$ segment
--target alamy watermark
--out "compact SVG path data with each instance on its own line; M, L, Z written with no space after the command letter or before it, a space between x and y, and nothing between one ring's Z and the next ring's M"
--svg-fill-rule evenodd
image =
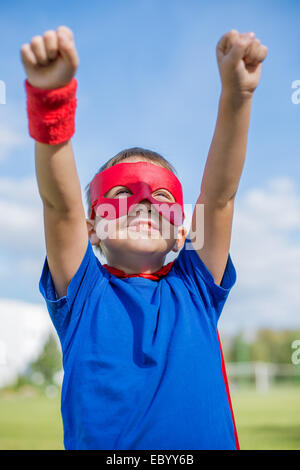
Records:
M291 348L294 349L296 350L292 353L291 360L294 365L299 365L300 363L300 340L298 339L299 340L294 340L291 345Z
M6 85L4 81L0 80L0 104L6 104Z
M149 216L149 205L141 203L136 204L132 209L129 208L129 216L127 213L126 198L120 198L117 203L119 206L119 213L115 205L108 203L99 205L95 212L99 218L96 225L95 230L99 239L129 239L134 240L147 239L156 240L161 239L168 240L176 238L176 232L177 228L183 225L181 218L181 209L179 212L177 204L171 205L164 203L151 204L150 217ZM186 250L192 250L194 249L199 250L204 246L204 204L196 203L193 213L193 217L191 227L187 237ZM187 213L192 209L193 204L184 204L184 212ZM146 223L139 225L139 219ZM149 222L149 227L142 226ZM126 215L118 216L120 213Z
M291 100L293 104L299 104L300 102L300 80L294 80L292 83L291 87L296 90L292 93L291 97Z

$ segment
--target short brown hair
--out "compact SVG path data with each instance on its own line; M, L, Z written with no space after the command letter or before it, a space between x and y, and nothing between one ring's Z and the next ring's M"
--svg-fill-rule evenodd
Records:
M151 150L138 147L133 147L121 151L111 158L103 165L100 168L97 172L94 177L99 173L106 169L111 167L132 156L139 156L144 158L150 161L158 164L163 167L168 169L176 175L176 171L172 164L167 161L163 156L156 152ZM92 204L90 192L90 183L88 183L85 188L85 193L86 201L88 208L88 219L91 215L91 204ZM102 253L100 246L94 247Z

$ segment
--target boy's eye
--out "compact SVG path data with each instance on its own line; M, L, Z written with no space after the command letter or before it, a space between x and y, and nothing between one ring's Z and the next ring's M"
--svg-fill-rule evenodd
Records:
M132 193L129 190L124 188L124 189L119 190L115 193L114 197L116 197L122 194L126 195L125 194L131 195L130 194Z
M169 192L165 191L161 191L157 192L154 192L153 197L159 200L163 199L164 200L175 201L174 198ZM121 188L115 192L112 197L117 198L124 197L128 197L133 194L131 192L128 188Z
M153 195L154 198L160 198L162 197L169 200L170 201L174 201L174 199L172 195L170 193L166 192L158 192Z

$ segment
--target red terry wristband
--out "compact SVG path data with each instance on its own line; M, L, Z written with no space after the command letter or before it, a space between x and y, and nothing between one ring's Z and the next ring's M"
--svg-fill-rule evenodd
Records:
M27 96L27 110L29 129L29 133L36 141L52 145L58 144L69 140L73 135L75 131L75 114L77 102L76 96L77 84L77 80L73 77L70 83L60 88L54 89L42 89L32 86L26 78L25 83L25 88Z

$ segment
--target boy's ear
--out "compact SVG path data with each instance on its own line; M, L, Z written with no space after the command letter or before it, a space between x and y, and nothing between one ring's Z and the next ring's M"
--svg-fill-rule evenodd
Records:
M95 230L95 220L97 219L92 219L88 218L86 219L88 234L89 238L92 245L98 245L100 241Z
M177 239L172 251L177 252L183 247L185 240L185 239L187 235L187 230L183 227L185 226L181 226L178 230Z

